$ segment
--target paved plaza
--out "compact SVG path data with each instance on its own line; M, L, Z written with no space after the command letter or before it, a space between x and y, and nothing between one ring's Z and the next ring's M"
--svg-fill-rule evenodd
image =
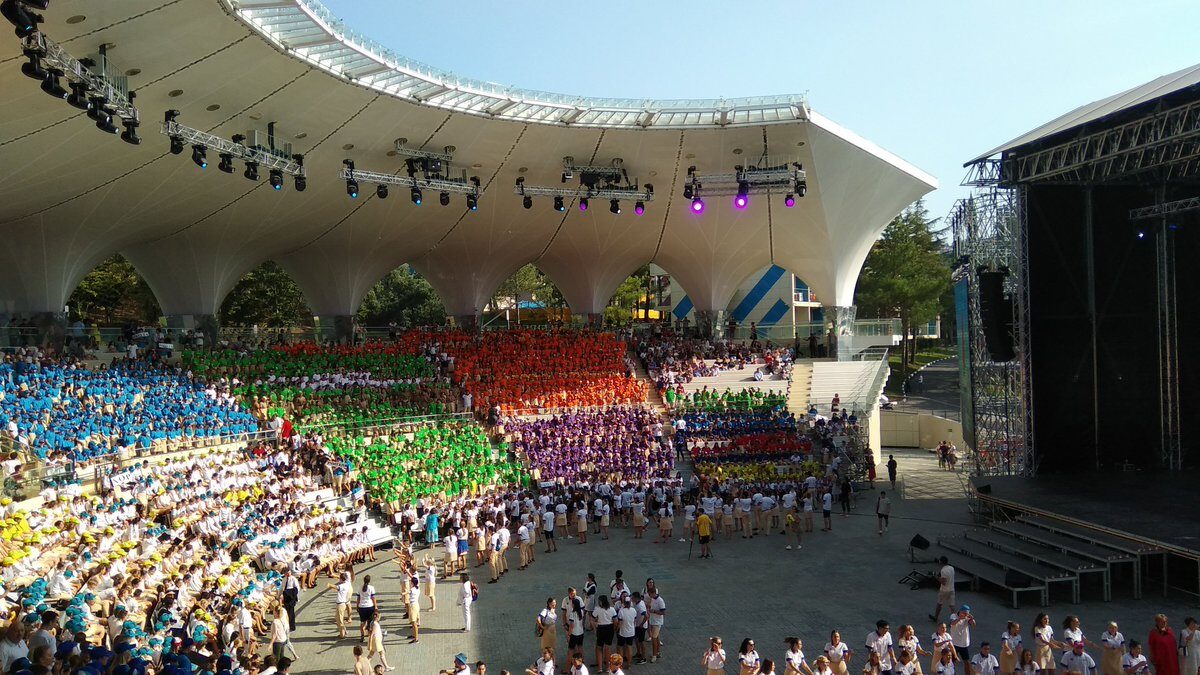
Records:
M922 489L921 498L895 500L890 532L879 537L872 511L878 488L888 489L887 481L876 481L876 491L862 494L852 517L834 516L833 533L820 533L820 517L800 550L784 551L784 537L776 533L751 539L717 540L711 560L689 559L687 543L653 544L653 533L634 541L632 529L613 528L610 541L591 538L586 545L561 540L558 553L546 554L539 545L536 563L527 571L516 570L517 553L510 550L511 570L498 584L487 584L487 567L471 570L481 590L472 633L463 633L456 583L439 584L437 612L422 611L421 643L408 645L397 568L389 551L382 551L378 562L358 567L358 574L370 573L380 594L388 658L399 674L433 675L450 666L456 652L488 663L490 674L506 669L519 674L539 655L533 620L548 597L563 598L567 586L583 587L587 572L595 572L602 594L619 568L633 589L640 589L647 576L656 579L668 607L661 661L632 667L632 672L700 673L699 659L710 635L722 635L731 658L727 671L736 672L732 657L743 637L754 637L761 656L781 660L786 636L801 636L811 660L819 653L833 628L839 629L850 646L861 653L864 637L881 617L896 627L912 622L927 649L934 626L928 617L937 595L933 590L911 590L897 581L912 569L934 570L933 564L910 564L906 545L917 532L932 540L972 525L958 479L938 470L932 454L918 450L891 450L898 458L902 480L943 480L944 499ZM1117 620L1128 639L1144 640L1156 612L1165 612L1178 627L1185 613L1195 613L1194 596L1162 597L1157 582L1148 582L1146 598L1133 600L1127 579L1114 580L1114 601L1101 603L1099 586L1085 584L1082 605L1071 605L1068 591L1055 587L1048 610L1057 631L1065 614L1080 614L1085 633L1096 640L1109 620ZM315 589L302 596L294 642L301 658L292 671L298 673L351 673L357 626L348 640L337 640L332 592ZM1032 594L1023 596L1020 609L1007 608L1003 591L970 592L962 585L958 601L969 603L978 621L972 641L997 640L1009 619L1021 622L1025 633L1039 609ZM591 666L594 637L590 632L583 644ZM565 639L560 629L560 655L565 653Z

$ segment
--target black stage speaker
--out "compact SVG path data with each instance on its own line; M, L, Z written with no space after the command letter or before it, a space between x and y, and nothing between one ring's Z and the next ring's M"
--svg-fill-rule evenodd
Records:
M981 321L989 354L994 361L1001 362L1011 361L1016 357L1013 341L1013 309L1012 300L1004 296L1003 284L1008 272L980 270L977 275Z
M923 550L928 550L930 546L930 542L918 533L911 540L909 546L914 549Z

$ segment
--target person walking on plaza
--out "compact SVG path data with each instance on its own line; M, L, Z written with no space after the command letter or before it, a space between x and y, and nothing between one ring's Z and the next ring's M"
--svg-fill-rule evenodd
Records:
M552 660L556 649L557 627L558 618L557 613L557 602L553 597L547 598L545 608L539 612L536 618L536 632L540 639L540 645L543 651L549 650Z
M887 530L889 523L891 508L891 502L886 495L885 491L881 490L877 499L876 509L879 535L883 535Z
M377 608L377 602L375 589L371 584L371 575L364 575L362 586L358 592L357 605L357 609L360 621L360 644L366 641L368 625Z
M347 635L347 625L350 619L350 605L353 594L352 573L346 570L342 575L341 581L337 584L327 584L328 588L336 591L335 622L339 631L339 639L345 639Z
M821 497L822 501L823 523L824 526L822 531L828 532L832 530L832 520L831 516L832 510L832 496L831 491L827 489L823 493Z
M891 486L894 490L896 488L896 484L898 468L898 464L893 455L889 453L889 459L886 465ZM1005 675L1010 675L1006 673Z
M366 655L362 645L354 645L353 650L354 660L353 675L371 675L371 667L369 659Z
M599 595L596 608L592 612L592 622L595 629L595 636L596 642L595 651L597 666L601 670L611 654L615 630L613 623L616 616L616 610L610 606L609 599L607 595Z
M459 599L459 603L462 607L464 625L463 632L471 632L471 612L476 590L474 585L470 582L468 574L464 572L460 576Z
M1034 644L1034 660L1044 675L1053 675L1056 667L1056 663L1053 654L1053 649L1062 645L1054 639L1052 626L1050 624L1050 617L1044 613L1039 613L1035 619L1031 631Z
M418 574L414 572L410 579L408 593L408 611L410 626L412 634L408 642L413 643L419 642L420 616L420 579Z
M650 660L651 664L657 662L660 657L661 645L661 634L665 621L665 614L667 610L665 601L660 594L656 586L648 588L648 634L651 640L652 654Z
M1169 627L1167 617L1161 613L1154 617L1154 628L1150 631L1147 643L1150 661L1155 675L1180 675L1178 651L1178 644L1173 630Z
M934 612L928 616L935 623L939 621L940 613L943 606L947 607L953 616L955 609L955 570L949 563L947 557L943 556L938 559L942 566L938 574L938 597Z
M542 535L546 543L546 553L557 551L557 545L555 539L555 514L553 510L548 509L541 514L542 522Z
M377 654L379 655L380 663L388 672L395 670L395 667L390 666L387 661L383 642L385 633L382 628L380 614L377 609L372 616L370 630L369 628L370 636L368 642L368 659Z
M436 609L436 595L437 573L436 564L432 558L427 558L425 562L425 583L424 594L430 600L430 606L429 610L432 614Z
M1181 630L1179 638L1180 645L1184 652L1184 662L1182 675L1197 675L1200 671L1200 626L1195 618L1189 617L1184 620L1185 628Z

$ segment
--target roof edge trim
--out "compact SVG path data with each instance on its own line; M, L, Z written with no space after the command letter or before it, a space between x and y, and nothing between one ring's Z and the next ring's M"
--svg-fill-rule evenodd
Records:
M420 105L496 119L562 126L605 128L714 128L785 123L808 120L812 112L804 94L734 98L659 100L585 97L522 89L458 76L409 59L348 27L318 0L218 0L226 11L280 50L338 78ZM432 96L422 96L414 92L436 90Z
M887 150L847 129L814 111L809 112L809 121L815 125L902 171L922 182L932 189L936 189L940 186L937 178Z

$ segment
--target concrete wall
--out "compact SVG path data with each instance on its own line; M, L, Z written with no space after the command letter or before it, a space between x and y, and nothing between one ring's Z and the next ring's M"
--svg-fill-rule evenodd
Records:
M959 447L963 447L962 428L959 422L928 414L885 410L881 412L880 426L882 447L908 447L935 448L941 440L947 440Z

